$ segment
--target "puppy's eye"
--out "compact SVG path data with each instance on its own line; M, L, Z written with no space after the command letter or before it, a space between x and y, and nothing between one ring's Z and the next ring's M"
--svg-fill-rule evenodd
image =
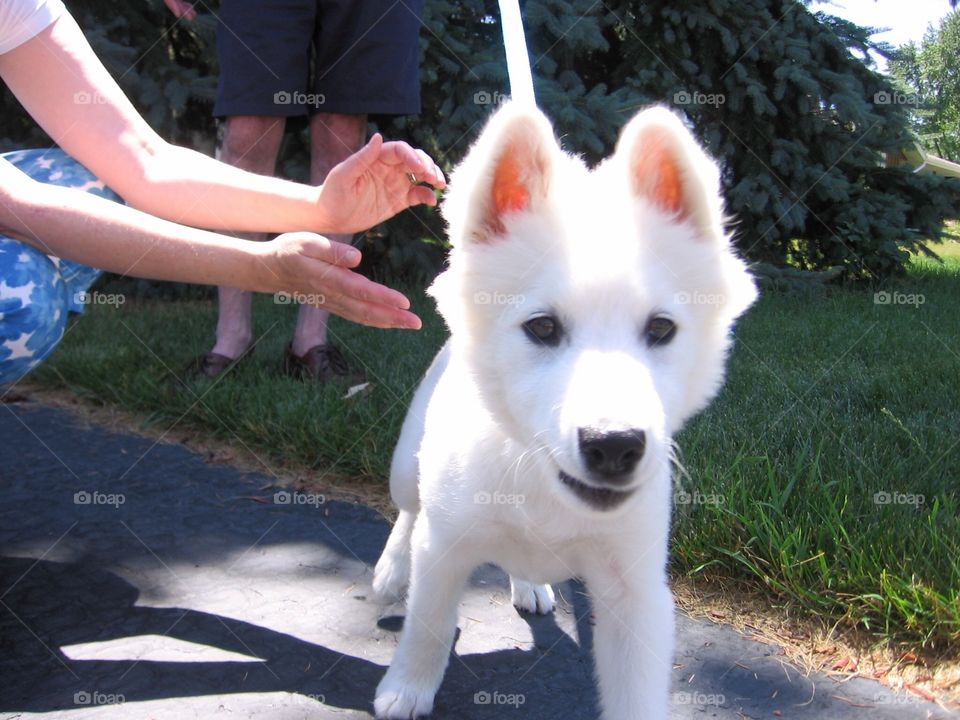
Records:
M523 327L529 338L537 343L551 347L557 346L561 340L563 332L562 327L557 319L547 315L535 317L524 323Z
M653 347L665 346L672 341L676 333L677 327L673 320L669 318L661 316L656 316L649 319L645 331L645 339L648 346Z

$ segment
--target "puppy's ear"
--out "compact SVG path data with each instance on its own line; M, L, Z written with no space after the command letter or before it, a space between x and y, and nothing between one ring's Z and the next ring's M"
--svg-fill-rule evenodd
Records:
M453 241L493 242L505 232L505 220L511 215L528 211L536 212L543 204L549 192L555 157L559 150L551 125L538 109L506 104L491 118L477 142L451 179L451 188L444 206L444 213L451 225Z
M614 155L626 165L631 191L636 197L647 201L665 213L681 221L689 221L704 239L725 240L718 168L700 147L690 132L676 115L662 107L654 107L638 113L623 130Z

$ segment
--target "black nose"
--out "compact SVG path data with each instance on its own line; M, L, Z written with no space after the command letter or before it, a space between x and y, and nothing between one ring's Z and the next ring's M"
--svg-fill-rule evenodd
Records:
M625 481L627 476L633 471L642 458L645 448L645 434L643 430L635 429L623 431L605 431L592 428L579 428L578 432L579 448L588 469L602 480L613 481Z

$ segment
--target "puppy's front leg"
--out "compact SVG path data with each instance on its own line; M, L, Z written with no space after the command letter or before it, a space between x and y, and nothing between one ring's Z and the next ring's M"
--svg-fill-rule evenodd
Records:
M594 654L604 720L666 720L673 655L674 620L672 596L667 585L666 574L661 570L641 580L636 573L606 572L594 573L589 579L596 625L594 635Z
M458 603L464 585L474 565L467 559L461 545L465 542L461 537L449 543L438 531L431 532L429 519L421 512L413 531L411 580L407 611L400 640L390 667L377 689L375 704L376 717L392 720L407 720L431 713L435 695L444 674L456 628Z

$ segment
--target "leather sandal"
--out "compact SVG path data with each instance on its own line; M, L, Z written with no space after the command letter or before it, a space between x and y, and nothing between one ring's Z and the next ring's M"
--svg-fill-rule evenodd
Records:
M189 375L196 377L216 378L250 356L254 348L253 343L236 358L232 358L218 353L208 352L201 355L191 362L187 369Z
M317 345L309 349L304 355L300 356L293 354L292 343L287 345L284 354L283 368L284 374L299 380L312 379L323 383L334 382L340 384L355 384L363 381L362 375L352 371L340 350L334 346L326 344Z

